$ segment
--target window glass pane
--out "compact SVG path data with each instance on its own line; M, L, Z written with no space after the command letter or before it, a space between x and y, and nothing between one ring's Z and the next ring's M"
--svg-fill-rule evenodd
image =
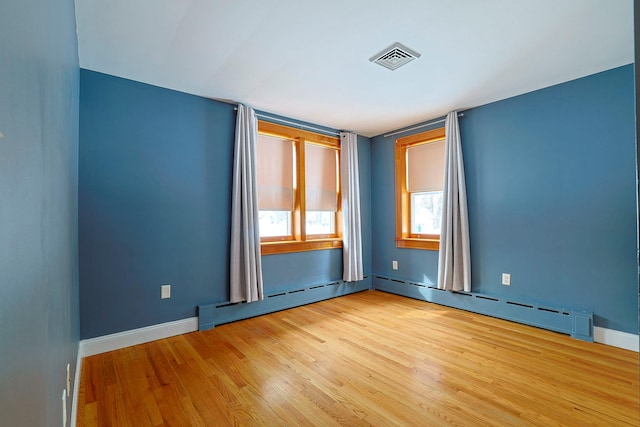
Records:
M332 148L310 143L305 143L305 169L306 191L306 209L313 211L328 211L335 212L337 208L337 150Z
M306 216L306 231L307 235L320 234L335 234L335 216L334 212L320 211L307 211Z
M431 192L411 193L411 234L432 234L439 235L440 233L442 210L442 205L443 195L442 191Z
M260 237L266 237L291 236L291 212L285 211L259 211L259 225Z

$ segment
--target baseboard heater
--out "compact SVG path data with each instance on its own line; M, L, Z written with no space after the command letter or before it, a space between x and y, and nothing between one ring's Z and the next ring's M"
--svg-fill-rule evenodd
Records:
M516 301L504 298L489 296L475 293L451 292L440 290L433 286L381 276L373 276L373 289L409 297L502 319L516 322L571 335L573 338L593 342L593 312L588 310L572 308L560 308L522 301Z
M218 325L261 315L312 303L354 293L371 289L372 283L370 276L365 276L362 281L354 282L335 281L311 285L304 288L278 292L267 295L263 300L250 303L233 303L225 302L210 304L203 304L198 306L199 331L211 329Z

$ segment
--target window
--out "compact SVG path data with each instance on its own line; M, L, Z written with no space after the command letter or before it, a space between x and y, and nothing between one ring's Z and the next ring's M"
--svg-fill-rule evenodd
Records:
M338 150L334 147L316 144L311 142L305 142L306 223L306 231L308 235L327 237L335 236L336 228L336 214L338 210L338 190L337 186L338 180Z
M258 122L257 170L259 219L260 223L261 249L263 255L270 254L342 247L340 223L339 162L339 138L332 137L262 121Z
M402 138L396 141L395 153L396 169L396 246L413 248L439 250L440 227L442 208L442 191L444 167L445 129L440 128Z
M294 209L294 165L295 145L293 140L267 135L259 135L258 139L257 154L258 159L257 170L259 218L259 225L261 237L268 238L276 238L280 240L290 240L292 236L292 213Z

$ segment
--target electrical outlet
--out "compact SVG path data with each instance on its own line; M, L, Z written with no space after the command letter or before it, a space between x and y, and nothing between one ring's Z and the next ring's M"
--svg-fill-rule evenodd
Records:
M502 285L510 286L511 279L511 275L507 273L502 273Z
M62 415L63 427L66 427L67 423L67 412L66 395L66 391L67 390L63 389L62 394Z
M398 261L394 260L392 262L392 269L394 270L398 270Z
M66 387L67 397L71 396L70 395L71 383L70 364L67 364L66 369Z
M171 297L171 285L167 284L161 286L161 299L167 299Z

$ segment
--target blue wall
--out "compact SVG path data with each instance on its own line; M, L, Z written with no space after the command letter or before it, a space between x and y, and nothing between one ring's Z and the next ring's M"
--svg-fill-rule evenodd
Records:
M593 309L597 326L637 333L635 226L633 69L627 66L466 111L461 124L467 171L472 246L474 292L560 306ZM82 338L88 338L196 315L195 305L228 300L228 239L234 106L85 70L81 73L80 180L80 257ZM365 250L365 272L433 284L437 274L437 252L396 248L394 242L394 138L375 137L372 141L359 137ZM267 294L340 279L342 262L340 249L263 257L265 287ZM173 285L171 300L159 300L159 286L167 282ZM512 273L512 287L500 286L500 273ZM391 260L399 260L399 271L391 270Z
M79 225L82 339L195 316L197 304L228 301L229 233L233 143L235 124L235 106L81 69ZM266 294L339 279L342 271L342 258L340 249L262 257ZM359 138L364 187L362 201L366 212L365 227L370 230L369 139ZM160 284L172 284L172 299L160 300ZM371 271L371 245L365 241L365 265L367 273Z
M62 392L66 385L66 364L70 364L73 372L76 362L79 334L78 303L77 210L78 98L79 79L74 4L72 0L55 1L0 1L0 130L4 135L0 142L0 424L7 426L60 426L62 419Z
M596 326L637 333L638 327L636 241L634 100L633 67L630 65L466 111L460 123L466 171L472 251L472 288L474 292L569 307L586 307L594 310ZM394 248L394 138L380 136L372 139L373 237L373 274L432 283L437 281L437 252ZM512 285L507 287L500 284L502 272L512 273ZM392 271L390 262L399 260L399 271Z

